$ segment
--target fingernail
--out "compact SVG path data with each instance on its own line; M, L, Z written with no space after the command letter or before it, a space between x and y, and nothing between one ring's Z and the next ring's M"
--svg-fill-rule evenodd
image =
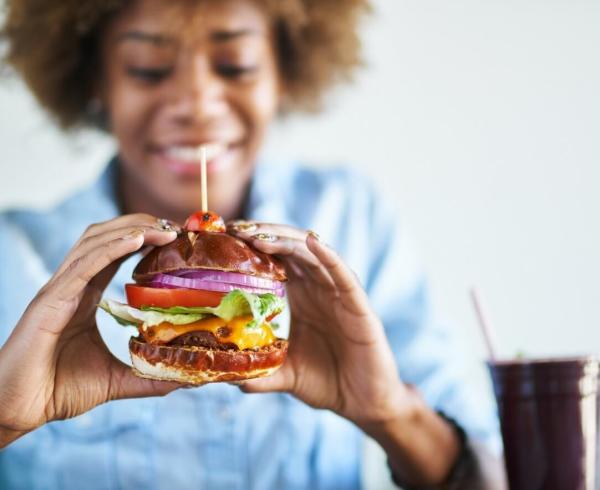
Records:
M140 229L137 229L121 237L122 240L130 240L138 237L144 234L144 230Z
M260 233L253 235L253 239L254 238L260 241L269 242L274 242L278 240L278 236L268 233Z
M312 236L314 238L318 241L321 241L319 234L312 230L309 230L308 233L308 235Z
M162 218L159 218L156 223L155 228L156 228L161 231L176 231L174 232L180 231L180 227L178 226L174 223L166 219Z
M255 223L244 221L235 221L231 226L232 229L239 232L249 233L250 232L256 231L258 227Z

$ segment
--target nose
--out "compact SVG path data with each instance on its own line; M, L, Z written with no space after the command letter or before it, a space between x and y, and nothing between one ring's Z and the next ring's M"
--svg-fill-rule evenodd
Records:
M195 56L181 63L177 75L177 81L175 89L170 95L171 99L170 107L172 116L179 122L183 123L198 122L204 122L222 114L226 109L226 93L224 83L212 70L208 59L204 56Z

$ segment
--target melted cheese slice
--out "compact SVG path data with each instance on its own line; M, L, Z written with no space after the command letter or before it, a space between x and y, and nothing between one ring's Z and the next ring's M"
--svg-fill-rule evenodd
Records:
M228 322L216 317L207 318L193 323L182 325L176 325L166 322L140 330L146 341L153 344L166 344L178 336L195 331L207 331L213 333L219 343L234 343L240 350L271 345L277 339L268 323L264 323L260 327L246 328L247 324L253 320L252 316L243 316L234 318Z

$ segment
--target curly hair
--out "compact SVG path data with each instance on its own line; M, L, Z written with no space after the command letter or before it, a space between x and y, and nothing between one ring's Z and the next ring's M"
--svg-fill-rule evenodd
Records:
M19 73L40 104L63 129L95 124L88 111L99 64L99 39L104 25L127 4L127 0L5 0L5 22L0 34L6 45L5 61ZM266 8L272 20L278 48L279 68L286 87L281 109L284 113L299 111L315 112L321 108L325 91L338 83L350 81L356 68L362 64L358 26L362 14L370 11L368 0L259 0Z

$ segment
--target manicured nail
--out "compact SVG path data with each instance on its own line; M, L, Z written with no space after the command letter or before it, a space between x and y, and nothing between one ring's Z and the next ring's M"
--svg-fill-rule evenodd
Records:
M137 238L142 235L144 234L144 230L140 229L137 229L121 237L122 240L131 240Z
M278 240L278 236L273 234L267 233L260 233L253 235L253 239L254 238L260 241L269 242L274 242Z
M258 226L254 223L246 221L234 221L236 222L232 223L231 228L235 231L241 232L244 233L250 233L257 230Z
M312 230L308 230L308 235L312 236L312 237L318 241L322 241L321 240L320 236L316 232Z

